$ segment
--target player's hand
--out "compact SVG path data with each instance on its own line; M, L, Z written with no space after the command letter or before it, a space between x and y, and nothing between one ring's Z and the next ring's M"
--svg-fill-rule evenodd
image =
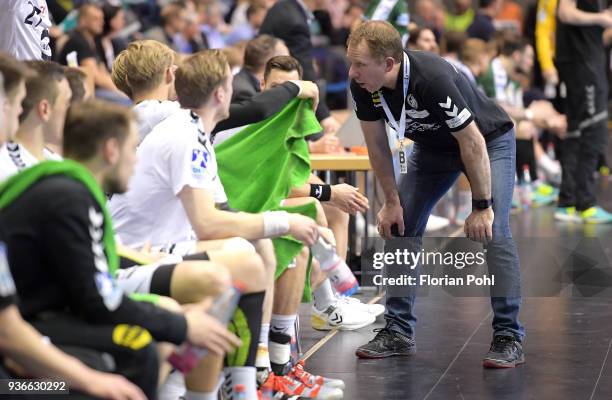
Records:
M313 142L309 142L309 149L310 153L315 154L328 154L339 153L343 152L343 148L339 139L339 138L334 135L328 135L326 134L317 140Z
M366 212L369 207L368 199L362 194L360 193L358 189L350 185L342 183L344 184L331 185L331 197L328 203L335 206L343 211L353 215L359 212Z
M301 99L312 99L313 110L317 109L319 101L319 89L317 85L313 82L309 81L296 81L300 87L300 92L297 97Z
M399 202L395 203L386 202L378 214L378 231L382 238L389 240L393 238L391 231L391 227L396 224L397 224L399 236L403 236L405 229L403 215L403 209Z
M198 303L199 307L195 307L188 311L185 315L187 322L187 340L192 344L196 346L208 349L211 353L221 356L237 347L241 345L240 339L232 333L220 322L215 318L206 313L212 304L211 298Z
M320 121L321 126L323 127L324 133L329 135L334 134L339 130L341 125L340 124L334 117L330 116Z
M494 218L492 207L490 207L484 210L473 210L472 212L465 221L464 230L466 237L474 241L485 244L492 240L492 226Z
M138 387L122 376L118 375L95 372L87 380L87 385L81 389L91 395L97 398L113 400L146 400L146 397L139 387Z
M543 77L546 82L550 83L555 85L559 83L559 78L557 69L553 66L552 68L542 72Z
M314 220L308 217L299 214L291 213L289 215L289 222L290 228L289 233L295 238L301 241L309 247L313 245L317 239L319 235L318 226Z

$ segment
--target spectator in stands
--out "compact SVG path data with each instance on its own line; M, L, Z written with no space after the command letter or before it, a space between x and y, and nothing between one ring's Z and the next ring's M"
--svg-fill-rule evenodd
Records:
M96 90L100 90L97 95L106 95L110 98L116 98L123 97L112 82L109 72L98 56L95 41L96 37L102 34L104 27L104 14L102 10L99 6L92 4L84 4L79 10L78 27L69 34L69 38L61 50L58 59L61 64L71 66L79 66L86 73L88 81L94 83Z
M445 27L446 31L450 31L465 32L474 20L474 11L471 0L453 0L451 11L446 11L446 16Z
M102 34L96 38L96 46L99 59L106 69L110 72L112 68L112 64L116 56L127 47L127 43L126 39L117 36L125 28L125 14L122 7L115 6L108 4L103 5L104 23Z
M469 69L469 74L466 73L471 82L476 83L476 79L480 77L488 70L490 59L486 43L480 39L470 38L465 41L459 52L459 61Z
M431 52L437 54L439 53L439 49L437 41L435 36L432 30L428 28L421 28L417 27L410 30L408 46L411 50L418 50Z
M258 31L262 24L268 9L263 2L253 2L246 10L247 21L239 25L234 27L225 40L226 45L232 45L240 41L247 41L252 39L257 35Z
M303 1L293 0L279 0L268 12L259 33L265 33L282 39L289 49L291 55L300 61L304 72L304 80L316 81L317 79L313 64L312 45L309 25L314 17L311 12L324 6L321 0L307 0ZM331 134L337 132L340 126L337 120L331 116L324 98L320 98L317 116L325 133Z
M426 27L432 30L437 38L440 38L444 29L444 13L443 8L437 0L417 0L415 7L415 12L414 16L411 16L411 24L413 23L417 26Z
M367 20L382 20L391 23L402 36L404 42L405 44L407 38L410 19L408 8L408 1L404 0L395 0L391 2L387 1L375 0L374 1L370 1L367 9L364 14L364 18Z
M512 0L502 0L501 8L498 14L494 18L496 26L500 29L509 29L518 34L522 34L524 19L522 6Z
M493 22L494 18L498 15L502 4L502 0L479 0L479 9L476 14L472 23L466 31L471 38L478 38L486 42L490 41L493 37L495 30Z
M249 41L247 44L244 55L244 66L234 78L233 83L232 103L239 102L253 97L256 93L260 92L265 68L267 61L273 57L281 55L289 55L289 51L282 40L266 34L262 34L256 38Z
M169 47L176 51L183 51L178 46L177 42L181 42L181 35L185 28L186 22L186 8L180 3L169 3L162 8L161 15L161 26L154 27L145 32L144 37L148 39L156 40L167 45Z
M453 31L449 31L444 34L442 41L442 54L445 59L463 73L474 83L474 78L472 72L459 59L459 53L464 44L467 39L467 35L463 32Z
M197 3L197 8L201 23L200 30L205 39L209 49L220 49L226 46L225 36L228 32L229 28L224 21L219 4L214 1L210 2L203 2Z

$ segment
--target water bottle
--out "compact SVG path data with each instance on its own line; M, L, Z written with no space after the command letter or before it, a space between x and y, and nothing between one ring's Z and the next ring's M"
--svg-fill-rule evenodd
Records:
M334 246L326 241L321 235L311 249L312 253L319 263L322 271L326 272L332 285L338 294L342 296L349 296L357 291L359 287L357 280L348 266L337 254Z
M521 203L524 209L528 209L531 205L532 201L532 183L530 173L529 165L525 164L523 167L523 180L521 184Z
M224 325L228 324L236 309L241 295L244 291L244 285L239 282L234 282L234 285L227 291L217 297L208 312L208 314L216 319ZM208 350L204 348L193 346L189 343L185 342L174 351L167 360L176 369L180 371L184 374L188 373L197 366L200 360L207 354Z

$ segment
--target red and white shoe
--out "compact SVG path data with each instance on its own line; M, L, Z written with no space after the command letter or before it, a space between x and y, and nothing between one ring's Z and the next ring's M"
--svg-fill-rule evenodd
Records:
M297 362L293 367L287 375L309 387L313 387L317 385L324 386L331 388L337 388L343 390L345 388L345 384L342 380L338 379L333 379L311 374L304 369L305 363L303 360Z
M278 376L273 373L270 373L267 380L260 388L261 400L278 399L298 399L331 400L343 399L343 393L342 389L315 384L309 386L294 378L287 375L283 376Z

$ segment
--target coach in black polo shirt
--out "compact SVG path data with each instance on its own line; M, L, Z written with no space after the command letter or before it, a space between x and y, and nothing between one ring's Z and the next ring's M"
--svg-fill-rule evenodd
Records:
M521 343L524 335L524 329L518 319L521 300L519 260L509 225L509 218L515 171L515 140L513 124L505 112L473 87L466 77L443 59L427 52L403 51L400 34L389 24L381 21L369 21L360 25L349 37L348 56L350 63L351 89L373 167L385 195L385 204L377 216L380 235L390 240L394 224L400 236L421 238L432 208L453 184L461 172L465 172L471 184L474 209L465 222L466 237L486 244L489 273L503 282L503 297L491 297L494 333L491 348L483 363L485 367L512 367L524 361ZM387 297L386 325L372 341L358 348L356 354L364 359L413 354L416 348L413 336L416 320L413 310L413 297ZM398 145L403 148L405 137L414 141L413 151L408 157L400 150L400 180L397 186L385 128L385 120L397 133Z

